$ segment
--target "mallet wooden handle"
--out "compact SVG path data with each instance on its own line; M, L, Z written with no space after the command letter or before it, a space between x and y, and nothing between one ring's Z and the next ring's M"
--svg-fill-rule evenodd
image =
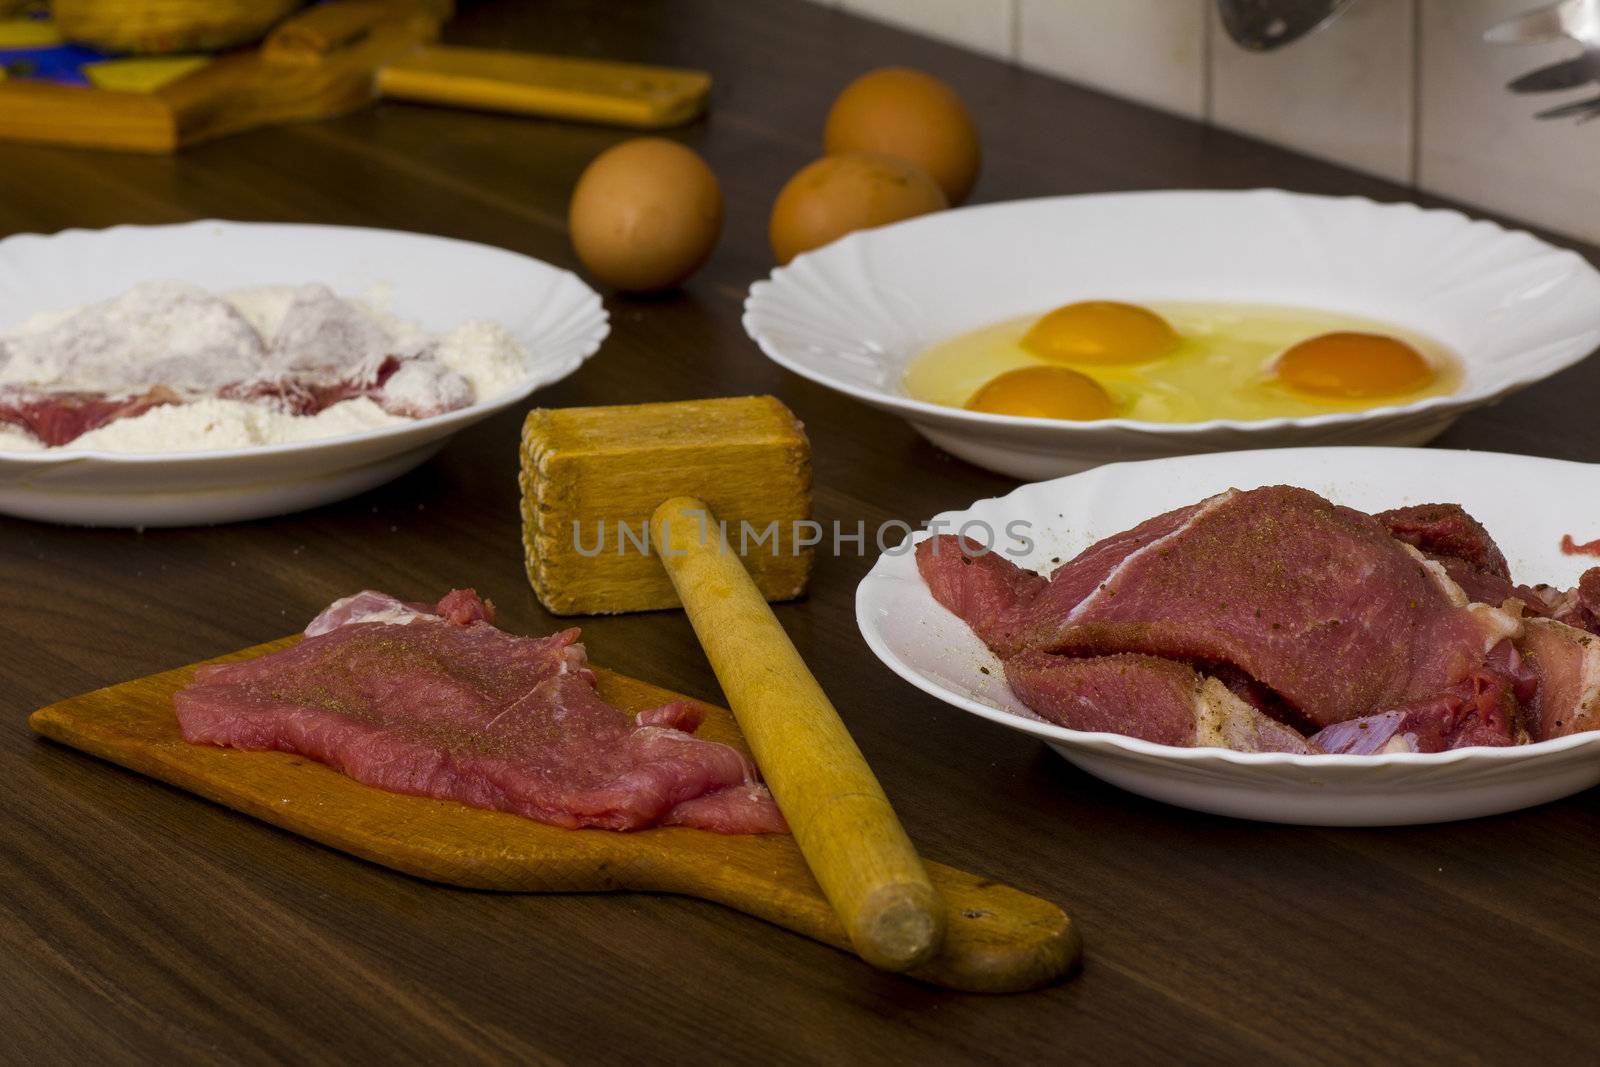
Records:
M661 503L652 517L651 542L669 574L757 763L788 821L800 849L860 957L877 967L900 972L927 962L937 951L944 935L944 910L924 867L874 775L823 690L811 674L704 503L688 496Z

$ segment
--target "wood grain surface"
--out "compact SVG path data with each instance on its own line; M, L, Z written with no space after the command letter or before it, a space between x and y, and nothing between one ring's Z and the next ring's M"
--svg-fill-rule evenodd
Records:
M433 881L468 888L521 892L672 892L718 902L847 951L853 944L789 834L725 835L676 826L635 832L569 831L510 814L424 797L406 796L368 787L316 762L292 753L236 750L184 742L173 711L173 695L193 680L198 663L62 700L30 715L30 726L40 734L367 860ZM934 864L927 871L938 887L941 927L951 931L940 949L902 969L931 984L972 992L1010 993L1034 989L1060 979L1077 960L1081 939L1059 907L986 878ZM613 705L633 714L683 697L636 679L596 668L598 691ZM697 701L705 717L697 735L751 752L731 714L723 708ZM291 636L213 659L212 663L252 658L289 647L299 639Z
M497 599L505 625L525 633L553 630L522 575L515 478L520 411L471 428L417 472L373 493L302 515L217 529L94 532L1 519L0 800L0 1058L18 1062L992 1063L997 1062L1589 1063L1600 1037L1592 983L1600 947L1600 790L1519 814L1435 827L1356 831L1257 825L1175 810L1091 780L1031 740L924 697L875 662L856 633L851 595L870 557L821 555L806 599L774 609L828 689L917 845L927 854L1065 904L1085 935L1084 972L1046 991L996 999L929 989L718 906L667 895L504 895L445 888L362 862L30 734L26 714L61 699L291 632L331 599L370 584L420 598L466 582ZM931 69L960 89L985 133L986 166L975 200L1110 189L1263 186L1406 200L1405 189L794 0L577 1L469 5L445 35L453 43L619 58L710 70L716 80L708 116L674 134L704 154L723 182L729 219L715 258L680 294L608 299L614 330L599 358L535 401L549 406L776 393L804 419L813 444L817 511L823 521L918 521L1014 484L942 455L900 423L789 375L762 358L738 326L745 287L769 269L766 210L783 181L815 154L828 101L855 74L891 61ZM624 131L386 103L332 122L249 132L168 159L0 144L0 233L215 217L391 226L488 242L576 267L564 233L565 195L585 163ZM1600 363L1592 362L1462 420L1440 444L1600 461ZM686 618L664 613L584 620L595 661L706 700L719 693Z

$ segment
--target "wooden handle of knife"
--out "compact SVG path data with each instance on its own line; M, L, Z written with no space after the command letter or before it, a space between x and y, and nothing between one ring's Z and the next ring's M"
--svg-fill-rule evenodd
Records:
M944 909L924 867L877 780L832 705L794 647L703 501L681 496L661 504L652 517L651 541L682 601L743 734L821 889L840 919L856 952L869 964L900 972L924 964L938 951L944 934Z

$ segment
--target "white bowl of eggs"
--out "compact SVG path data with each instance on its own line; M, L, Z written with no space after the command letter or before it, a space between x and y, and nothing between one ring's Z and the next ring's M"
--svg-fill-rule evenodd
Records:
M931 442L972 463L1019 478L1044 480L1106 463L1212 451L1318 445L1416 445L1435 437L1461 415L1571 366L1600 346L1600 273L1574 253L1454 211L1259 190L1244 192L1171 191L1040 198L947 211L856 233L799 257L752 286L745 304L744 327L768 357L797 374L903 417Z

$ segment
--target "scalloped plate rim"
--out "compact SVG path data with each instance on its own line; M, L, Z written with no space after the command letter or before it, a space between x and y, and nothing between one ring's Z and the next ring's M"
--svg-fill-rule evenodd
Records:
M835 242L803 254L751 285L744 302L741 324L768 359L806 379L878 407L951 424L1045 430L1066 437L1090 437L1103 430L1135 431L1154 437L1184 437L1224 431L1252 433L1348 426L1417 414L1457 414L1492 403L1581 362L1594 352L1591 346L1548 362L1546 368L1509 376L1475 390L1425 398L1403 405L1387 405L1359 411L1253 420L1217 419L1187 423L1164 423L1122 418L1078 422L977 412L920 400L900 393L849 383L791 356L768 333L761 317L767 309L789 307L781 300L784 284L800 285L801 269L820 270L827 257L870 243L875 235L892 229L936 225L944 214L987 212L1056 203L1200 195L1236 198L1273 197L1333 203L1356 203L1377 210L1446 217L1468 226L1493 230L1497 239L1524 239L1535 244L1540 252L1570 259L1600 287L1600 273L1576 252L1553 245L1525 231L1467 215L1453 208L1425 208L1409 201L1381 202L1362 196L1332 196L1296 193L1270 187L1245 190L1175 189L1093 193L1038 197L969 206L849 234ZM1595 341L1600 342L1600 316L1596 316Z
M553 286L576 286L572 311L590 320L565 346L576 349L547 365L534 364L527 379L510 391L459 409L402 423L315 439L223 449L141 453L85 449L33 451L0 450L0 465L37 468L91 462L122 466L149 464L196 464L242 458L302 454L410 435L437 439L430 431L453 432L521 401L539 389L555 383L572 374L599 350L610 330L609 315L600 296L575 273L539 259L492 245L432 234L375 227L293 222L287 223L202 219L172 224L119 224L103 228L70 227L53 233L15 233L0 239L0 258L5 256L8 246L39 241L74 240L124 234L140 235L217 227L238 230L275 230L300 229L344 236L378 235L441 243L465 249L484 250L526 261L552 273Z
M856 588L856 623L868 647L894 674L944 703L1058 746L1095 751L1113 751L1157 762L1247 768L1292 768L1299 771L1389 767L1438 768L1470 763L1512 765L1600 744L1600 731L1590 731L1561 738L1508 747L1468 747L1437 753L1398 753L1367 755L1330 754L1248 753L1213 747L1185 748L1160 744L1113 733L1075 730L995 706L944 687L904 661L883 636L872 615L880 587L914 582L926 592L919 575L890 573L897 555L882 553ZM1431 452L1500 457L1599 471L1596 465L1516 454L1346 446L1342 447L1254 450L1251 454L1327 452ZM1023 484L1005 495L980 499L967 507L940 512L929 521L945 520L947 524L966 518L983 505L1002 505L1013 497L1079 476L1071 476ZM1132 468L1175 461L1162 459L1102 466L1093 473L1103 475L1114 467ZM1201 459L1216 462L1226 459L1228 452L1176 460ZM929 531L916 531L908 538L913 544L927 538ZM944 611L929 595L928 604L933 610Z

